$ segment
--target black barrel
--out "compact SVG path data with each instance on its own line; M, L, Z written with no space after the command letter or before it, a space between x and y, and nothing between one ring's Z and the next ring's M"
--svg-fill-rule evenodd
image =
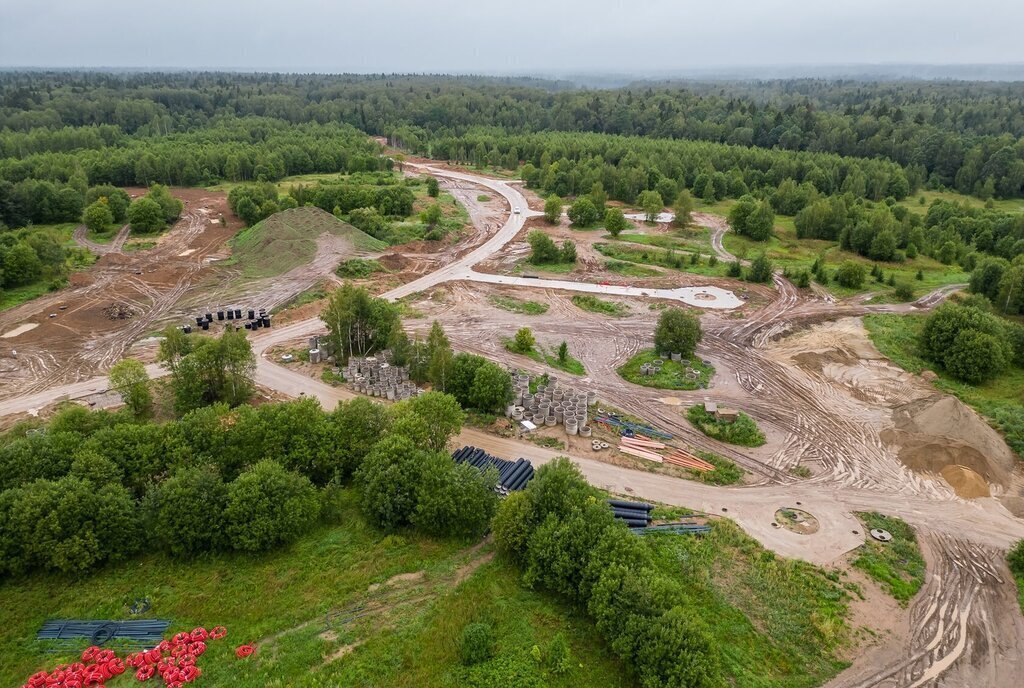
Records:
M234 318L234 310L230 309L226 311L226 316L228 320L233 320Z
M251 330L251 323L247 322L246 322L244 326L245 329L247 330Z
M202 324L202 329L205 331L209 330L209 328L210 322L206 321L205 320Z
M235 309L235 319L242 319L242 310L240 309Z
M253 309L249 309L248 312L248 319L252 321L255 317L255 310Z
M183 334L184 333L189 335L192 331L192 327L189 325L187 325L182 327Z
M262 319L262 326L265 327L270 327L270 318L267 316L263 316Z

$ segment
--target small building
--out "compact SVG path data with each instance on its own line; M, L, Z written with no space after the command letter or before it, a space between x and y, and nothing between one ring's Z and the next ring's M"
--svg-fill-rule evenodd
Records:
M721 407L714 413L717 420L728 423L734 422L738 419L739 411L731 408Z

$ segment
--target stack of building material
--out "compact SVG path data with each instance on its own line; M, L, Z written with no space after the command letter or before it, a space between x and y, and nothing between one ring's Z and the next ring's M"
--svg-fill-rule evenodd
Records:
M634 502L612 499L606 501L612 509L615 518L623 521L632 528L641 527L646 527L652 522L651 512L655 509L653 505L645 503Z
M623 436L620 441L619 450L629 455L662 464L663 457L656 451L666 449L666 444L640 436Z
M715 470L715 466L707 461L696 456L682 449L674 448L672 453L663 457L663 461L670 464L700 471L711 471Z
M667 440L672 439L672 435L661 431L647 425L639 424L624 420L615 414L601 412L594 418L594 422L600 424L621 435L630 437L638 434L650 437Z
M710 526L693 523L673 523L651 526L630 528L636 534L643 535L652 532L667 532L677 534L704 535L712 531Z
M506 495L511 492L523 489L534 474L534 468L528 460L521 458L514 462L489 455L483 450L471 446L467 446L454 452L452 456L456 463L467 463L483 471L492 466L497 469L499 475L496 490L499 494Z

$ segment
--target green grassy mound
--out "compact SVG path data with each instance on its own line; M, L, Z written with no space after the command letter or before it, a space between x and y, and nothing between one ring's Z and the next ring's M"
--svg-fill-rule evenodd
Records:
M737 420L732 423L719 420L712 414L708 413L701 404L688 408L687 417L694 426L706 435L727 443L750 447L762 446L767 439L757 426L753 419L746 414L739 412Z
M923 585L925 576L925 563L912 528L902 520L872 512L857 513L867 529L885 529L893 536L892 542L882 543L869 538L858 550L853 565L880 583L885 590L905 606Z
M238 234L231 242L232 256L229 263L240 266L245 277L272 277L309 263L316 254L318 237L326 233L345 238L350 242L354 253L382 250L387 245L319 208L309 206L280 211Z

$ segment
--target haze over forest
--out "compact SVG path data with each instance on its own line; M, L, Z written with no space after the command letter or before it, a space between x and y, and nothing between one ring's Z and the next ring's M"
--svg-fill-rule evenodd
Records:
M1007 0L982 0L972 3L866 0L817 3L795 0L696 2L689 0L652 0L640 3L600 0L583 3L555 3L526 0L513 4L441 0L427 4L405 0L383 0L372 3L327 3L299 0L283 5L262 0L184 1L156 5L118 0L40 0L29 3L0 1L0 67L211 69L338 72L429 72L568 76L606 74L622 77L866 76L1020 80L1024 74L1024 44L1019 40L1024 4Z

